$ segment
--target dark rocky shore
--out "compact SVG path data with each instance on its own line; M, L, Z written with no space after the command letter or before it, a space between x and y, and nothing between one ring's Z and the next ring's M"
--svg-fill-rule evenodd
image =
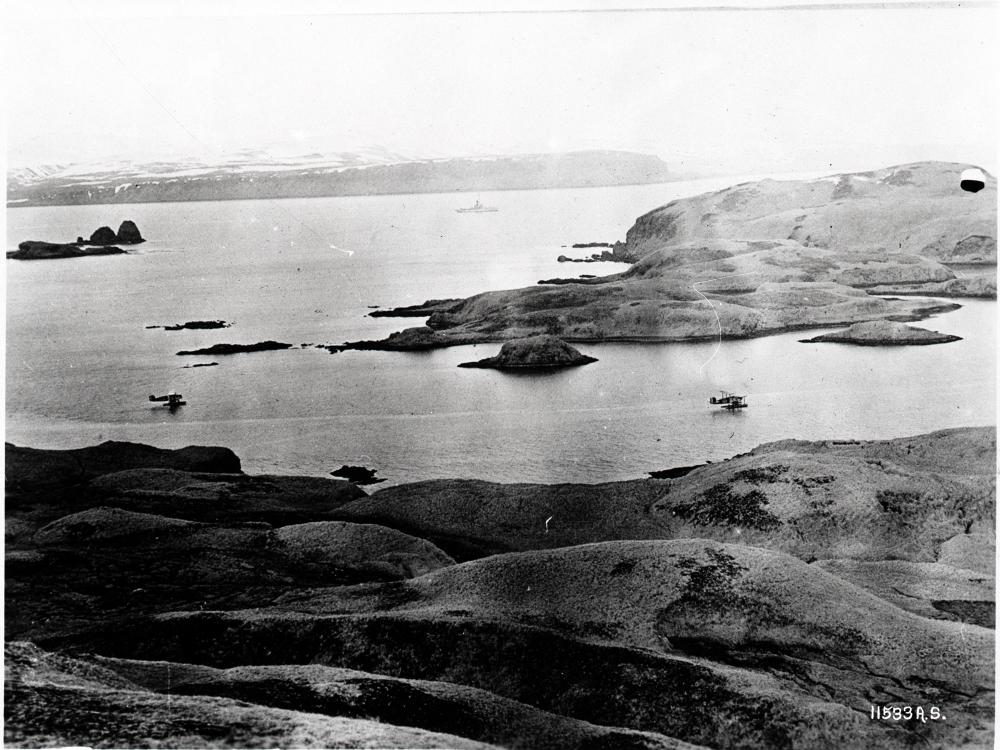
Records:
M341 479L244 474L238 457L225 448L191 447L173 451L122 442L63 452L6 446L6 626L5 739L8 746L298 746L618 748L943 748L992 746L996 429L964 428L884 441L780 441L721 462L657 473L662 477L592 485L497 484L473 480L434 480L367 492ZM947 720L877 721L869 716L871 705L939 706Z

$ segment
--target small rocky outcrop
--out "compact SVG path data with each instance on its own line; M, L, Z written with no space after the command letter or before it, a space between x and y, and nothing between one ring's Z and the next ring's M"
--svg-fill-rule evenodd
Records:
M93 232L89 240L89 244L100 245L112 245L119 241L118 235L108 226L102 226Z
M125 254L125 251L118 247L105 245L92 248L85 248L72 244L53 243L42 241L26 241L20 243L17 251L7 252L7 259L24 260L57 259L104 255Z
M377 470L368 468L363 466L343 465L338 469L330 473L333 476L346 479L354 484L363 485L379 483L385 481L383 478L376 478Z
M832 342L868 346L926 345L944 343L961 340L959 336L943 334L925 329L885 320L878 320L855 324L845 329L817 336L810 339L801 339L802 343Z
M566 262L584 263L603 262L613 262L621 260L608 250L604 250L600 253L594 253L585 258L574 258L563 255L558 255L557 262L561 263ZM573 245L574 248L599 246L604 247L611 247L611 245L600 243L585 245Z
M503 343L499 355L474 362L460 363L458 367L475 368L510 369L545 369L578 366L596 362L596 358L585 355L557 337L549 335L539 335Z
M137 226L132 220L126 220L121 223L117 233L117 241L124 244L138 244L145 241L141 235Z

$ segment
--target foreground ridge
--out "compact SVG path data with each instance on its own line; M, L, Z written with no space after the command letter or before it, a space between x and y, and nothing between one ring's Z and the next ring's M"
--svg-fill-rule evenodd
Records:
M722 462L658 473L671 476L593 485L496 484L474 480L433 480L367 492L338 479L246 475L226 449L189 447L176 452L121 442L64 452L7 446L7 660L5 741L19 747L57 744L207 746L674 748L988 747L992 742L994 604L995 428L954 429L884 441L778 441ZM876 706L938 707L948 719L922 722L872 719Z

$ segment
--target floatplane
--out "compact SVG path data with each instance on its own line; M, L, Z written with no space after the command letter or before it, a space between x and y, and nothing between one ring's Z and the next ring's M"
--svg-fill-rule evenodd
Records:
M149 395L149 402L165 402L165 407L172 411L186 404L181 394L171 392L166 395L162 396Z
M713 405L719 405L723 409L731 411L735 411L740 409L747 408L746 397L742 395L736 395L725 391L721 391L721 397L710 396L709 403Z

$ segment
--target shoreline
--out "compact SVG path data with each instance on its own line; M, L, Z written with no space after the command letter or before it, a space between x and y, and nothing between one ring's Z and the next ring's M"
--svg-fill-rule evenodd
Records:
M651 336L627 336L583 337L570 334L554 334L567 343L582 344L630 344L645 345L703 343L713 341L742 341L805 331L849 326L860 321L846 319L822 324L810 323L782 327L739 334L725 333L714 335L679 337ZM511 339L499 337L485 337L422 345L417 348L401 348L387 345L391 335L386 339L367 341L357 341L325 347L335 351L397 351L401 352L434 350L454 347L487 344L501 344ZM912 314L893 315L886 319L898 322L920 322L941 314L955 311L961 308L961 303L945 303L916 309ZM392 315L392 310L387 310L375 317L397 317L418 318L415 313L409 312L399 315ZM914 293L906 296L945 300L958 297L931 296ZM996 298L961 297L961 299L983 299L994 302ZM886 293L884 297L892 297L895 293ZM427 328L436 334L438 329ZM883 298L882 294L873 296Z
M14 203L8 202L6 209L25 208L61 208L100 205L124 205L173 204L219 202L231 202L349 198L377 198L389 196L464 195L479 193L528 192L556 190L581 190L668 185L684 182L697 182L725 178L701 177L692 179L688 177L664 181L615 183L596 185L569 185L545 187L513 187L476 189L412 191L395 191L318 195L256 197L202 198L192 198L184 200L146 200L112 201L105 203Z

